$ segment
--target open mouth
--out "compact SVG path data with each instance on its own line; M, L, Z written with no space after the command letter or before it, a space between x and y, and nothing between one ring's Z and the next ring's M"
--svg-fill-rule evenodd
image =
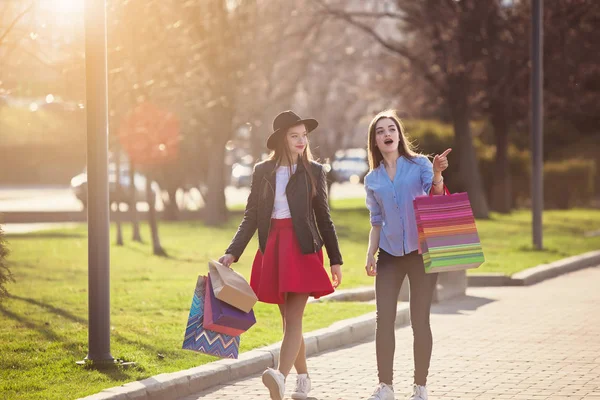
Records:
M393 144L393 139L385 139L384 142L384 144L388 145Z

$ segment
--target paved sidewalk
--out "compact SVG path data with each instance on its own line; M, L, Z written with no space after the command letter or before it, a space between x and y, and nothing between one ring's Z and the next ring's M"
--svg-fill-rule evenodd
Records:
M528 287L469 288L465 298L435 306L432 315L434 349L429 380L430 400L473 399L521 399L525 400L548 399L600 399L600 266L569 274ZM356 400L368 398L377 380L374 341L364 343L325 353L309 359L309 367L314 380L310 400ZM410 327L402 327L396 332L395 385L397 399L408 399L412 380L412 332ZM261 383L260 376L254 376L190 396L184 399L237 400L268 399L268 393ZM293 387L295 376L289 375L287 389L288 397Z

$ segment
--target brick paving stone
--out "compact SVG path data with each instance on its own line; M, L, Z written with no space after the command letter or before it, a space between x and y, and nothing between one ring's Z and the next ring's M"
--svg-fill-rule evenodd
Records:
M551 400L600 399L600 270L600 266L572 273L528 287L469 288L466 297L435 305L431 317L434 340L434 348L428 384L431 400L473 399L492 400L496 399ZM368 398L377 381L374 339L370 338L364 342L318 355L309 359L309 367L313 381L312 400L356 400ZM268 392L263 386L259 375L250 377L186 397L180 400L268 400ZM395 387L397 399L408 399L413 371L412 331L408 325L396 330ZM288 378L287 395L291 393L296 378L293 374Z

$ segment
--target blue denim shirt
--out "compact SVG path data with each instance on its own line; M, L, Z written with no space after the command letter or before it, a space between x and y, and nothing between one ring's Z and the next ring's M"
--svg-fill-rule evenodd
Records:
M402 156L397 159L397 169L393 182L389 177L382 163L365 177L366 201L367 208L370 212L371 226L381 226L379 248L395 256L402 256L418 249L418 234L413 205L413 199L418 196L429 194L432 185L433 175L433 166L430 160L424 156L418 156L410 160Z

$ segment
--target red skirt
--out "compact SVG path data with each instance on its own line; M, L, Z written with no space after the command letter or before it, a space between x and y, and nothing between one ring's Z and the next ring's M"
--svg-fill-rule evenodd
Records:
M250 283L260 302L282 305L285 301L285 293L291 292L296 293L308 293L312 297L317 298L334 292L331 280L326 271L323 264L323 251L307 254L303 254L293 228L292 219L271 219L271 226L264 255L259 249L256 254L252 268Z

